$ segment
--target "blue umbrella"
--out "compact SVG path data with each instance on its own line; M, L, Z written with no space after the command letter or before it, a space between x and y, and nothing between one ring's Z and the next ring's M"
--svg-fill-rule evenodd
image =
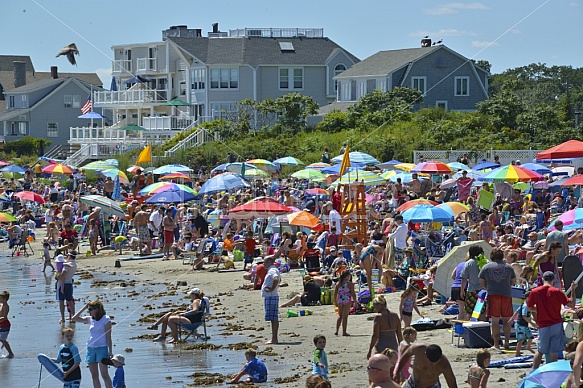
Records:
M170 164L172 165L168 165L162 166L153 170L153 173L159 175L174 173L179 172L190 172L193 170L188 167L180 164Z
M334 174L338 175L340 171L341 168L341 164L337 164L330 167L327 167L319 171L325 174ZM347 170L348 171L355 171L360 167L364 167L364 165L359 163L351 163Z
M284 165L294 165L292 166L306 165L302 161L296 158L289 156L287 157L280 158L272 162L275 164Z
M402 162L394 159L383 163L382 163L375 165L382 170L393 169L395 165L402 164Z
M244 175L245 170L253 169L257 169L257 167L251 164L242 162L237 162L235 163L229 163L225 166L226 171L236 173L242 175Z
M390 177L389 178L388 180L393 183L396 183L398 178L401 178L401 182L404 184L405 184L409 183L412 179L412 174L410 173L403 172L399 173Z
M521 167L534 171L542 175L549 174L553 173L551 169L543 165L536 163L525 163L521 165Z
M227 171L226 168L226 167L228 163L224 163L217 166L211 170L211 173L222 172Z
M469 170L470 168L466 165L462 163L458 162L451 162L446 164L452 169L455 170Z
M178 190L165 190L165 191L157 193L153 195L146 200L146 203L151 204L161 204L178 203L182 203L190 201L199 198L193 194L186 191Z
M249 182L244 179L239 175L231 173L225 173L216 176L206 181L201 188L198 193L200 195L217 193L218 192L234 190L245 187L250 187Z
M467 178L475 179L479 179L484 175L482 172L470 170L462 170L467 172ZM455 179L462 177L462 171L459 171L453 175L452 178Z
M97 112L91 111L87 113L79 116L78 117L78 118L89 119L102 119L105 117L100 114Z
M114 189L112 193L112 199L119 201L123 200L124 198L121 194L121 189L120 180L119 176L116 176L115 179L114 185Z
M367 165L375 165L380 164L380 161L370 155L369 154L357 151L349 152L349 157L351 162L360 163ZM344 154L341 154L330 160L335 163L341 163L343 159Z
M139 75L137 75L125 81L126 84L143 83L150 82L151 80L151 79L143 77Z
M453 220L453 216L448 212L441 208L430 205L421 204L413 207L405 211L402 215L405 222L413 221L414 222L448 222Z
M566 360L561 360L559 361L549 363L529 373L521 382L518 388L537 388L560 387L567 377L572 371L570 361Z
M15 173L24 174L27 170L24 168L17 165L10 165L3 167L0 171L4 172L8 172Z
M486 161L482 161L473 167L472 169L476 171L488 169L492 169L500 167L500 165L496 163Z
M114 77L112 77L110 88L110 91L116 91L118 90L117 85L116 78Z

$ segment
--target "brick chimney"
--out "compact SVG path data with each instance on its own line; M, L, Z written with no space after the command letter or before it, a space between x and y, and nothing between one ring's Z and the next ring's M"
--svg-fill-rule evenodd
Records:
M26 85L26 63L23 61L15 61L13 62L14 68L14 86L15 88Z
M56 66L51 66L51 78L53 79L57 79L58 77L58 67Z

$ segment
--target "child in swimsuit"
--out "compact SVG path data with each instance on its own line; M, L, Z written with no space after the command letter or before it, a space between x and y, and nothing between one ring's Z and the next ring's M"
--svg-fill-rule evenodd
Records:
M417 332L414 328L410 327L406 327L403 331L403 340L399 345L398 353L399 359L404 352L410 347L412 343L416 341L417 336ZM401 372L401 376L396 376L399 377L398 381L404 381L408 379L411 375L409 369L411 363L411 359L406 363Z
M476 364L471 366L468 372L468 377L466 382L470 385L470 388L486 388L490 372L487 368L490 362L491 356L488 350L482 349L477 352L476 359Z
M401 319L404 323L404 327L406 328L410 326L412 319L412 313L414 309L423 319L424 316L420 311L417 306L417 297L420 291L417 285L413 281L409 286L401 295L401 301L399 309L401 313Z

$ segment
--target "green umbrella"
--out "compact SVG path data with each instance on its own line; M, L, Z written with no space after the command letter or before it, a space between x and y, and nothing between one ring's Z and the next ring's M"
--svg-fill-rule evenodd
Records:
M292 177L300 179L306 179L310 180L319 179L323 179L327 176L319 171L311 169L303 169L291 174Z
M108 169L117 168L116 166L109 162L101 160L97 161L91 162L80 168L83 170L104 170Z
M174 98L174 99L167 101L161 104L163 106L190 106L193 105L189 103L182 100L178 98Z
M143 127L133 123L131 123L119 129L121 130L138 131L146 131L147 129Z
M368 171L360 169L356 171L351 171L346 173L340 178L333 183L333 185L342 184L349 184L358 181L358 182L363 181L365 185L370 186L381 185L386 183L386 179L383 178L378 175Z

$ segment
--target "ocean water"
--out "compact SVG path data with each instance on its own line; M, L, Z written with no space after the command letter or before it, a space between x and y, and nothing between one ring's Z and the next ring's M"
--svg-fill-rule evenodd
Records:
M156 332L145 330L147 325L136 322L141 317L164 309L146 310L141 306L146 303L158 308L164 302L185 303L183 295L170 296L148 301L147 297L165 289L164 285L132 286L122 287L118 284L99 287L91 287L93 281L128 280L127 276L94 274L94 279L80 280L78 275L75 280L82 283L75 285L74 296L78 299L77 308L81 307L89 300L98 297L103 300L107 314L113 317L112 336L115 354L119 353L125 356L126 362L125 370L126 384L130 387L160 387L164 386L181 387L194 381L186 376L198 372L229 374L238 372L245 360L243 352L226 350L214 351L196 350L184 351L181 347L130 338L143 334L152 334ZM42 272L42 263L38 256L10 258L4 251L0 256L0 290L7 290L12 294L9 301L12 326L8 340L16 356L14 359L0 358L0 387L38 387L40 368L36 355L43 352L53 359L61 342L58 303L55 299L54 278L49 268L45 276ZM75 343L79 349L83 361L85 354L85 344L89 334L88 325L78 323L70 326L75 327ZM219 328L209 327L210 343L222 345L246 340L236 336L222 337L214 332ZM40 387L62 387L61 383L43 370ZM82 387L92 387L90 374L86 365L82 362ZM114 375L114 368L110 366L110 377ZM5 349L0 354L6 355Z

